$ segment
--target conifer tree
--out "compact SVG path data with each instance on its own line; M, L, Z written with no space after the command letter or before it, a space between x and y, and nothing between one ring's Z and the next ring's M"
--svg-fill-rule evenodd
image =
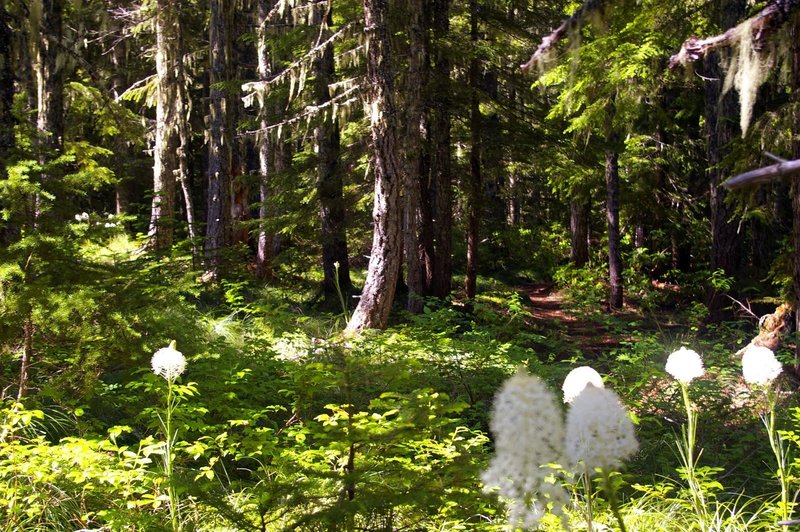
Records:
M365 283L359 303L346 327L350 332L357 332L371 328L384 328L387 324L395 294L402 259L401 220L401 200L402 166L399 157L399 145L397 135L397 111L394 88L394 61L390 38L387 0L364 0L364 19L368 34L367 68L366 81L370 102L371 158L375 184L374 196L372 249Z

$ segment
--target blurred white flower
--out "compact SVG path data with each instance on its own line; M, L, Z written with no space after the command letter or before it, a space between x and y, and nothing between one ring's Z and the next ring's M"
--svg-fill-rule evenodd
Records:
M701 377L704 373L703 362L698 352L682 347L680 349L670 354L666 363L666 371L681 383L688 384L695 378Z
M154 373L164 378L169 381L173 381L185 371L186 364L186 360L183 354L175 349L175 343L173 340L168 347L160 349L153 354L151 361L151 365Z
M756 346L752 345L747 347L742 358L742 370L744 379L748 384L759 385L767 385L777 378L782 371L782 365L775 356L772 350L763 346Z
M604 386L602 378L598 372L589 366L580 366L572 370L565 379L562 386L563 396L564 403L571 403L583 390L589 384L602 389Z
M90 217L88 213L84 212L81 213L74 216L75 220L79 222L84 222L88 221Z
M618 470L624 461L634 455L638 449L638 445L633 424L616 393L607 389L587 385L584 390L574 399L567 415L566 428L566 454L570 464L574 465L581 464L590 475L597 467L607 472Z
M495 397L489 429L493 432L496 455L492 458L489 468L481 475L487 490L498 486L500 495L511 500L509 504L509 523L512 529L521 526L525 528L535 527L549 503L553 503L553 511L560 513L562 506L568 502L569 496L560 484L553 483L551 470L547 464L560 463L563 456L564 428L561 410L554 395L538 377L530 375L522 368L505 382Z

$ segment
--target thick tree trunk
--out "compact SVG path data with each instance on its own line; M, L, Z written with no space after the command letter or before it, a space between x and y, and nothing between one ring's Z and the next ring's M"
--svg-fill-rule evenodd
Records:
M589 257L589 243L588 245L590 204L587 200L575 199L570 202L570 263L577 267L581 267L587 264Z
M622 265L620 246L619 200L620 188L619 179L618 154L612 147L606 151L606 184L607 194L606 211L608 226L608 250L610 290L609 297L609 310L617 310L623 308L623 288Z
M468 209L467 222L467 262L466 267L465 290L467 299L472 300L476 295L481 204L482 180L481 172L482 118L478 93L480 89L480 65L477 57L472 57L470 65L470 80L471 92L470 115L471 136L470 171L467 186ZM470 39L474 46L478 43L478 27L477 0L470 0Z
M266 279L270 278L272 274L272 259L273 237L268 231L266 221L269 216L268 206L270 199L270 162L271 152L270 137L267 129L269 125L268 106L264 103L259 110L259 126L261 131L256 138L257 149L259 160L259 226L256 239L256 272L259 278ZM271 0L258 0L257 11L257 72L259 81L266 82L271 76L272 72L266 37L267 18L271 8Z
M394 97L392 57L388 24L388 9L387 0L364 0L364 12L365 26L368 30L368 42L366 86L370 92L372 166L375 177L373 220L374 228L372 249L367 276L360 300L347 327L347 331L356 332L371 328L384 328L387 324L396 289L402 257L401 242L401 217L400 188L402 181L402 169L398 154L396 111Z
M329 119L317 126L315 133L319 160L317 182L317 188L320 204L321 237L323 274L322 292L327 305L334 302L338 304L338 289L345 298L352 290L349 268L348 249L346 235L346 212L343 193L343 178L340 168L340 133L337 117L332 115ZM329 85L334 82L335 75L334 52L332 44L328 44L320 57L315 60L315 98L318 105L322 106L330 101ZM326 24L331 22L333 13L329 12ZM327 36L328 31L324 31L322 36Z
M706 124L706 142L710 199L712 242L710 266L712 272L719 270L730 276L735 275L739 269L739 260L741 256L741 244L735 223L731 221L732 207L726 202L727 192L721 185L730 175L730 169L723 166L723 161L730 149L730 143L737 134L736 119L738 110L735 96L732 91L722 97L722 81L724 77L718 53L711 53L705 57L704 63L705 67L704 77L706 81L705 100ZM731 27L743 16L745 4L742 0L725 0L720 7L721 18L720 22L722 27ZM707 305L709 309L709 321L718 322L724 318L723 310L728 304L722 292L709 285L707 296Z
M158 0L155 7L157 88L156 95L156 124L154 152L154 186L149 233L148 248L156 250L161 250L171 247L173 240L175 219L176 173L180 170L178 156L180 148L179 116L184 110L179 107L178 85L184 81L177 77L178 69L177 62L181 61L179 45L181 32L177 5L169 0Z
M738 270L739 249L740 245L735 223L731 222L732 206L726 203L727 192L721 185L729 175L729 169L723 167L722 162L729 148L728 146L734 136L733 126L736 110L732 93L719 100L722 73L719 67L719 59L716 54L711 54L705 62L707 67L706 92L706 132L711 218L712 242L710 268L712 272L721 270L728 276L734 275ZM724 317L723 309L727 305L724 295L716 288L708 286L707 301L710 322L720 322Z
M410 20L408 70L406 77L405 100L405 122L406 126L404 151L405 159L404 188L405 210L405 235L404 245L408 291L407 310L416 314L423 310L425 296L429 295L429 280L432 276L432 235L424 235L425 231L430 229L430 211L427 207L427 194L428 168L424 151L422 132L428 130L427 121L424 117L424 109L423 93L427 85L428 73L428 46L426 36L427 25L424 19L426 8L424 0L409 0L409 16Z
M800 171L793 173L791 189L793 221L793 231L792 236L794 253L793 258L793 277L795 332L800 331ZM791 32L793 45L792 50L792 99L795 104L794 137L792 145L793 155L796 160L800 160L800 26L795 25ZM800 369L800 340L796 339L795 344L795 367Z
M63 145L64 117L64 105L63 88L64 84L63 61L59 56L63 29L63 0L43 0L41 8L40 29L40 39L38 48L37 69L38 102L37 127L40 134L43 148L49 153L44 156L48 158L57 156Z
M208 196L205 247L206 268L215 275L219 275L220 255L227 243L226 234L228 215L230 176L230 158L228 153L231 141L229 133L226 128L227 117L226 112L227 99L221 86L226 80L226 37L227 29L225 23L223 0L211 0L209 28L210 61L209 78L210 89L209 102L208 181Z
M7 178L7 160L15 144L14 131L14 119L12 111L14 91L13 61L11 44L13 35L11 25L11 20L3 2L0 2L0 180Z
M430 224L433 241L432 261L433 265L431 276L427 281L430 287L430 294L436 297L445 298L450 294L452 282L452 229L453 219L452 196L450 102L450 81L451 69L448 52L445 48L445 42L449 35L450 0L432 0L433 4L434 65L433 72L435 90L432 91L430 128L431 150L430 164L431 186L428 190L427 200L431 207L431 217L425 222Z

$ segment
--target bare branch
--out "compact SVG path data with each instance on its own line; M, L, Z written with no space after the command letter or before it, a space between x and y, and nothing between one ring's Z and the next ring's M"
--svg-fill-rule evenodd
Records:
M684 42L679 52L671 57L668 62L668 67L672 69L696 61L715 49L727 47L735 43L738 38L739 29L746 24L751 24L753 47L758 50L763 46L769 35L786 22L793 11L800 7L800 0L771 0L773 1L752 18L730 29L719 35L702 39L691 37Z
M753 170L740 174L729 179L722 184L729 189L737 189L748 185L761 184L769 182L780 176L795 172L800 171L800 159L787 161Z
M562 22L560 26L544 37L529 61L522 65L521 68L526 71L541 62L548 52L570 31L580 26L589 15L603 8L606 0L585 0L585 2L567 19Z

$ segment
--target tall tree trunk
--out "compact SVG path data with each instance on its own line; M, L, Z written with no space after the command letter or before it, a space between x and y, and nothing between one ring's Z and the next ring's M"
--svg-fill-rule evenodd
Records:
M259 108L259 127L261 131L256 138L259 161L259 224L256 242L256 261L257 275L264 280L272 276L272 259L273 237L268 231L266 221L269 216L268 203L270 199L270 159L271 155L270 136L267 130L269 126L268 107L265 102ZM272 73L267 41L267 18L271 8L272 0L258 0L257 11L257 72L259 81L266 82L270 78Z
M59 57L63 30L63 0L43 0L41 8L40 29L40 39L38 48L37 69L38 102L37 125L39 133L42 137L42 147L49 152L45 157L53 157L62 149L63 143L64 121L64 106L63 89L64 83L63 60Z
M371 158L375 181L373 220L373 241L367 276L360 300L347 327L348 331L355 332L370 328L384 328L387 324L396 289L402 257L401 252L401 217L400 188L402 181L402 171L398 153L396 114L393 80L394 76L388 24L388 9L387 0L364 0L364 12L365 26L368 30L367 74L366 85L370 93L371 107Z
M792 177L791 195L792 199L793 227L792 239L794 252L793 257L793 279L795 326L795 333L800 332L800 173L795 173ZM791 30L792 40L792 99L795 105L794 109L795 115L792 148L794 159L800 159L800 26L794 25ZM800 369L800 341L795 340L795 367Z
M242 12L237 9L241 2L234 0L224 0L222 4L223 8L224 45L226 65L225 72L226 87L225 92L225 123L226 137L228 141L226 153L228 157L229 179L229 211L227 237L227 245L239 245L246 247L250 241L247 223L250 218L250 184L245 175L247 145L245 141L237 136L237 127L243 111L242 99L230 90L231 81L242 79L251 75L243 65L249 62L243 43L234 36L246 34L250 27L246 22Z
M5 4L0 0L0 180L7 180L7 166L12 152L15 146L14 126L15 122L12 108L14 96L14 71L12 51L12 44L13 32L11 24L12 20L5 8ZM0 244L6 245L15 240L20 231L17 219L4 220L0 226Z
M211 0L209 28L210 61L209 78L210 89L209 102L208 183L208 195L205 249L207 263L206 268L215 275L219 275L220 261L220 254L227 244L226 234L228 215L230 176L230 158L228 154L231 139L226 127L227 118L226 113L227 100L222 86L226 80L226 30L223 0Z
M478 93L480 89L480 64L477 56L473 56L470 63L470 80L471 92L470 115L471 136L470 171L467 186L468 209L467 222L467 262L466 267L465 290L467 299L474 299L476 295L478 260L479 236L482 182L481 169L481 154L482 118ZM477 0L470 0L470 37L473 47L477 48L478 34L478 25ZM472 53L478 54L476 49Z
M337 287L345 297L353 290L350 278L347 240L346 235L346 213L343 192L343 178L340 168L340 131L337 117L332 113L329 119L318 125L315 131L319 160L317 183L317 188L320 204L321 237L323 274L322 293L327 304L338 302ZM335 69L333 45L328 43L323 52L315 61L315 98L318 105L323 106L330 101L329 85L335 81ZM332 4L329 4L327 15L321 22L325 27L321 34L322 39L328 38L331 32L327 29L332 22Z
M14 130L14 119L12 111L14 92L14 84L12 48L12 37L11 18L5 8L5 4L0 1L0 180L7 178L7 162L10 154L15 145Z
M570 250L570 263L577 267L581 267L587 264L589 257L589 246L588 242L589 228L590 202L586 200L576 198L570 201L570 237L571 241Z
M156 250L161 250L171 247L173 240L175 219L176 173L180 170L178 156L181 145L178 122L183 111L179 106L178 85L184 81L177 77L177 62L181 60L179 46L181 30L178 13L179 6L169 0L157 0L155 8L157 89L156 94L156 124L154 152L154 186L149 233L148 248Z
M610 292L609 297L609 309L614 310L621 309L623 305L623 292L622 263L620 249L619 204L619 178L618 155L615 150L609 148L606 152L606 177L607 197L608 245Z
M429 221L433 235L433 265L431 277L428 281L431 295L444 299L450 294L452 281L452 232L453 218L452 195L450 102L450 85L451 67L445 43L449 36L450 0L432 0L433 10L433 47L435 63L433 71L434 87L431 103L430 137L431 141L430 162L431 187L428 192L428 201L431 206L431 216Z
M738 272L741 255L741 244L736 224L730 220L734 209L726 202L727 192L721 185L730 175L730 169L723 166L723 161L730 149L730 144L737 134L738 130L736 117L738 113L735 94L731 91L721 98L724 73L720 65L720 57L716 51L705 57L704 62L706 128L706 148L707 152L712 234L711 271L721 270L730 277ZM741 0L723 0L719 6L721 28L733 27L744 13L745 2ZM724 317L724 309L727 304L726 299L720 291L710 286L708 290L707 301L710 322L720 322Z
M424 18L426 8L424 0L409 0L409 16L410 20L408 70L406 77L405 118L406 125L404 150L405 158L405 183L404 188L405 210L405 235L404 248L406 259L408 293L407 308L412 313L422 312L425 297L428 293L432 257L428 254L432 251L432 235L427 235L430 242L425 242L426 238L425 231L431 227L426 221L430 218L427 203L428 166L425 162L422 131L428 129L424 114L423 93L428 80L426 25Z

